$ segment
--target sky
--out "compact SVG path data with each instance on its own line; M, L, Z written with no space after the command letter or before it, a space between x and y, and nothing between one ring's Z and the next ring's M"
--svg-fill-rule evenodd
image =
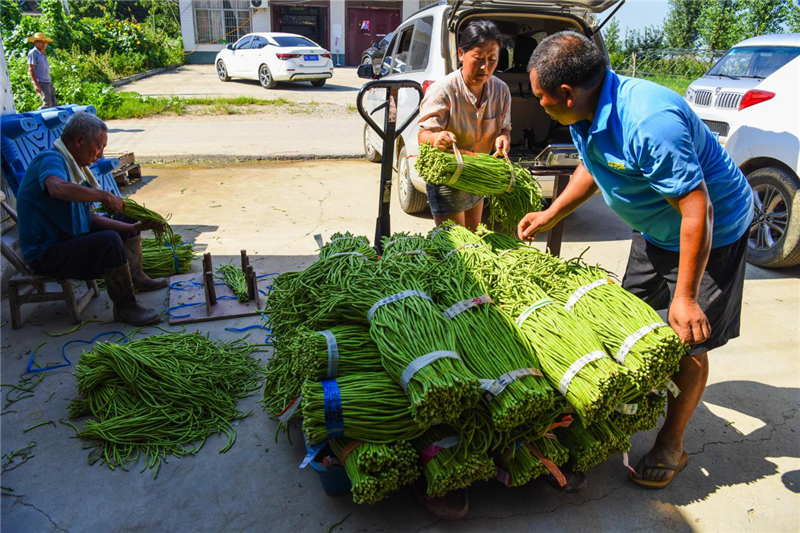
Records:
M641 30L647 26L654 25L661 26L665 20L669 6L667 0L627 0L620 10L613 17L618 20L620 25L621 35L624 39L626 29L634 29ZM604 18L613 11L616 6L614 6L601 15L600 18Z

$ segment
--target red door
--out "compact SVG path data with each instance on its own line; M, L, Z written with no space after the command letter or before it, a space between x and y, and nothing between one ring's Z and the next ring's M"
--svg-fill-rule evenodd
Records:
M346 38L345 61L347 66L356 66L360 64L363 52L389 33L395 30L401 21L401 2L387 2L388 6L374 7L347 7L346 20Z

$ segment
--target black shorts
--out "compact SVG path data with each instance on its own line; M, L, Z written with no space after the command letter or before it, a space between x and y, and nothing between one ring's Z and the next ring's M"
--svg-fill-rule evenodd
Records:
M704 343L692 346L688 351L688 355L697 355L719 347L739 336L741 311L748 242L748 231L735 243L711 250L707 266L702 278L697 302L706 315L711 327L711 335ZM623 282L623 287L646 302L658 312L666 322L669 306L674 296L678 276L679 252L669 251L646 241L640 233L634 232L630 255Z

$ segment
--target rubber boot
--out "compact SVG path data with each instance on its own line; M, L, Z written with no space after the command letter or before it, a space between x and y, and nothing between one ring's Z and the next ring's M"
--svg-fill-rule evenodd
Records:
M114 304L113 311L114 320L136 326L141 326L155 324L160 322L160 316L152 310L141 306L136 299L129 267L127 263L119 267L103 271L103 276L108 294Z
M168 286L168 280L164 278L152 279L143 272L142 247L142 239L141 234L126 240L124 244L133 283L134 288L138 291L145 292L157 290Z

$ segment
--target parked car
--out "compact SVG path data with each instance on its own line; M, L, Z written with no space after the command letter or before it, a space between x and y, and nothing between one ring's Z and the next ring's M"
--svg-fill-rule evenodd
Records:
M379 41L375 43L369 48L363 52L361 62L362 65L372 65L375 72L379 72L385 56L386 50L394 34L393 32L388 34Z
M516 0L468 0L455 2L444 2L425 7L404 21L395 31L389 44L379 73L375 75L363 65L358 69L361 77L418 81L424 89L458 68L457 51L461 31L473 20L479 19L495 21L503 35L504 41L495 75L508 84L512 98L512 125L510 158L537 172L545 197L552 197L554 176L547 173L576 167L580 163L568 129L552 120L533 95L526 67L529 58L538 43L548 36L565 29L578 31L590 36L605 53L601 33L593 31L593 14L606 10L619 0L562 0L527 2ZM419 153L418 124L415 120L396 141L394 158L398 175L396 186L401 207L407 214L422 211L427 205L424 182L413 168L413 157ZM403 122L420 102L417 91L401 88L398 99L398 124ZM381 161L382 139L365 124L364 129L364 148L366 157L373 162ZM365 98L365 108L369 113L386 100L384 91L371 91ZM372 114L377 124L383 124L382 111Z
M215 60L216 70L220 80L226 82L235 77L258 80L264 88L273 89L278 81L310 81L314 87L323 87L326 81L333 76L333 65L331 53L305 37L293 33L272 33L253 33L245 35L234 44L230 44L218 53Z
M714 65L705 76L691 83L684 97L712 132L719 134L719 140L745 174L754 191L754 220L750 230L748 261L754 264L767 267L786 267L800 264L800 177L800 91L797 84L800 79L800 34L758 36L737 44Z

